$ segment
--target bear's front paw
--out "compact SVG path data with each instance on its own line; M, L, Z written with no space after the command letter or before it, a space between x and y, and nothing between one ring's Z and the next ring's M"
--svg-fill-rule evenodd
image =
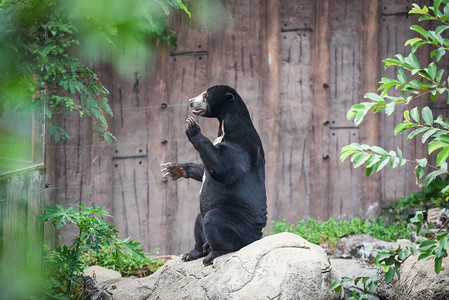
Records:
M189 117L186 121L186 134L189 138L198 135L201 131L201 130L198 123L191 117Z
M164 173L163 176L164 179L172 180L176 180L182 177L187 178L188 178L187 172L179 165L171 162L167 162L160 165L161 167L161 173Z

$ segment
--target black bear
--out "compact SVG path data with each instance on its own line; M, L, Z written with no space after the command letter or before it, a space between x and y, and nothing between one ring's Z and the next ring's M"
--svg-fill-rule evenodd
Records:
M197 122L191 117L186 120L186 135L199 154L203 164L189 163L166 163L161 165L164 177L174 180L182 177L195 179L202 182L200 193L200 213L197 217L194 228L195 246L192 250L182 256L182 260L189 261L205 256L204 264L209 265L218 256L238 250L262 237L262 230L265 226L267 221L267 212L265 182L265 161L263 148L259 135L254 127L245 104L235 90L227 86L221 85L210 88L198 96L189 100L193 114L204 117L219 119L218 136L213 143L203 135Z

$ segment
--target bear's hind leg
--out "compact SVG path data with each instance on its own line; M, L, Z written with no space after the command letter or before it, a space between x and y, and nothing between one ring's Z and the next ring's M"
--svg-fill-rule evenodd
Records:
M225 254L233 252L234 251L224 250L212 250L205 258L203 261L204 265L210 265L214 262L213 261L215 258Z
M201 215L200 213L196 218L194 230L195 242L195 247L187 253L183 255L182 255L181 259L184 261L191 261L207 255L206 249L208 248L203 229L203 221Z
M215 209L210 211L205 215L203 224L205 236L209 246L209 253L204 260L204 265L210 265L216 257L238 250L242 247L238 232L239 232L239 228L238 224L235 224L233 217L222 210Z

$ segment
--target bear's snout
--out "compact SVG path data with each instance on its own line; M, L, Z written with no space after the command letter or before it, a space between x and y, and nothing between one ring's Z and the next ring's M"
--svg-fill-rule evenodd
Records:
M189 101L189 105L193 110L192 112L197 115L203 115L206 110L206 106L207 106L205 99L205 93L207 92L203 92L203 93L193 98L190 98Z

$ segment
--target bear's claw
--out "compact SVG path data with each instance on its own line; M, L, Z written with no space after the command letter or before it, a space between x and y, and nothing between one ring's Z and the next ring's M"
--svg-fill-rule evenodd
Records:
M162 176L162 177L169 180L169 181L176 180L182 177L187 178L188 178L188 176L185 170L180 166L179 165L172 162L168 162L160 165L161 169L161 173L165 173Z
M189 117L186 121L186 134L188 137L192 137L200 133L201 131L201 130L198 123L197 123L193 117Z

